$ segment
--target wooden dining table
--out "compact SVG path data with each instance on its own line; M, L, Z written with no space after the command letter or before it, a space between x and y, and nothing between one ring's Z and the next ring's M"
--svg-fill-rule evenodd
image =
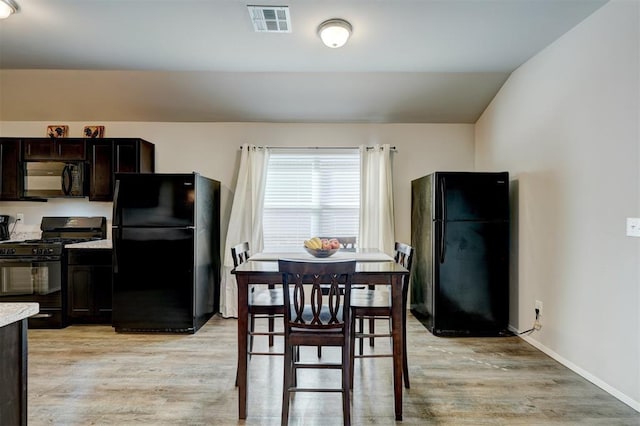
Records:
M254 284L281 282L281 274L278 270L278 259L282 258L306 261L324 261L356 259L356 272L352 279L353 284L391 285L392 315L393 374L395 416L396 420L402 420L403 374L403 352L405 335L402 310L404 309L402 288L405 276L408 280L409 271L394 261L390 256L373 249L356 249L347 251L340 251L329 259L319 260L303 252L297 253L259 253L250 257L248 261L240 265L231 272L235 274L238 287L238 371L237 384L239 395L239 419L247 419L247 398L248 388L247 377L248 355L247 351L248 339L248 298L250 286Z

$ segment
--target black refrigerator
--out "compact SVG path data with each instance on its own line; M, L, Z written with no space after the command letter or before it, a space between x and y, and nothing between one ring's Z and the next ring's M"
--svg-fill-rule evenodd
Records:
M495 336L508 334L509 291L509 179L508 172L489 173L481 172L437 172L412 181L411 243L415 250L411 278L411 311L435 336Z
M152 174L116 173L112 224L113 260L113 301L112 324L117 332L139 331L158 332L194 333L219 309L220 277L220 183L195 173L181 174Z

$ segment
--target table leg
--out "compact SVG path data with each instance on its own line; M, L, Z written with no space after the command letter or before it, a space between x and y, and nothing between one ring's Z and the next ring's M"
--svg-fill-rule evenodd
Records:
M392 324L393 346L393 379L394 391L395 413L395 419L399 421L402 420L403 378L403 329L403 325L402 314L403 304L402 285L403 283L401 275L392 275L391 279L392 299Z
M238 319L237 323L238 331L238 368L237 377L239 408L239 419L246 419L247 415L247 362L248 308L248 277L240 275L236 277L238 289Z

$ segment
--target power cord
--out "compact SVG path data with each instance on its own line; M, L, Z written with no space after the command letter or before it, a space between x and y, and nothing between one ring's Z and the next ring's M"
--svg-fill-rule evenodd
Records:
M13 234L15 230L17 223L22 220L18 218L17 217L10 232L9 231L9 236L10 238Z
M520 332L519 335L528 334L532 333L534 331L540 330L542 326L539 321L540 310L537 308L535 308L535 319L533 327L527 330Z

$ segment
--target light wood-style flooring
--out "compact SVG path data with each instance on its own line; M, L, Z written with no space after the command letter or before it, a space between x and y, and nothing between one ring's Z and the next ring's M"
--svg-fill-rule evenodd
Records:
M148 334L116 334L110 326L73 326L60 330L29 330L28 421L31 426L50 425L280 425L282 357L253 357L249 363L248 419L237 420L237 392L234 386L236 363L236 320L214 317L194 335ZM360 425L640 425L640 414L558 363L517 337L485 338L440 338L432 336L416 319L408 315L408 348L411 388L404 391L404 420L394 421L391 358L356 360L351 423ZM342 425L340 395L324 394L297 394L292 401L290 425ZM326 370L316 375L311 372L300 381L325 381L331 378ZM385 339L376 342L375 351L380 352L390 349ZM323 357L338 356L325 348ZM302 356L314 356L314 349Z

